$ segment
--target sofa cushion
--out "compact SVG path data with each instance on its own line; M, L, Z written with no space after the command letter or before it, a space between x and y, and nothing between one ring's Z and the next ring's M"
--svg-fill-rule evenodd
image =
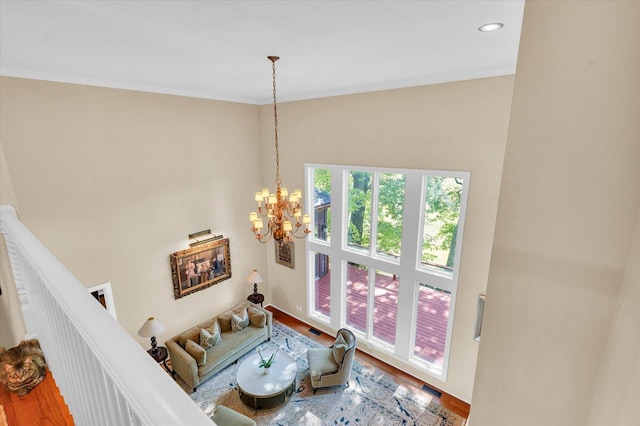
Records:
M195 359L198 366L202 366L206 364L206 352L204 348L191 340L187 340L185 347L186 352L188 353Z
M195 343L199 342L199 336L200 332L198 326L196 326L181 334L178 339L179 343L182 347L186 349L186 344L189 339Z
M205 328L200 328L200 345L205 349L212 347L221 342L221 335L218 323L216 322L211 329Z
M334 359L331 348L312 348L307 350L308 362L309 360L310 375L313 380L319 380L322 375L338 372L339 366Z
M336 339L332 349L334 359L336 363L341 364L343 361L347 346L347 344L343 336L340 334Z
M249 325L249 319L247 309L243 308L241 312L233 311L231 319L231 326L232 332L236 332L240 331Z
M228 359L237 359L251 348L267 338L265 328L259 328L252 326L248 326L240 332L233 333L231 332L222 333L222 342L206 350L207 354L207 365L198 367L198 373L201 377L206 374L217 366L221 360Z
M231 311L227 311L220 315L219 315L217 319L220 327L221 332L230 332L231 330L231 319L233 312Z
M253 307L249 307L247 311L248 311L248 315L250 323L255 326L258 327L265 327L266 325L266 314L258 309L257 309Z

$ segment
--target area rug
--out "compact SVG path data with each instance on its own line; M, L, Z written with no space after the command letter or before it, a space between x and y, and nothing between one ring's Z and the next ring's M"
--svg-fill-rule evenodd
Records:
M213 377L198 386L197 390L189 394L196 404L206 411L210 410L212 403L226 406L254 419L258 425L308 425L312 426L337 425L382 425L463 426L466 422L464 418L440 406L436 397L421 390L413 391L394 382L392 377L377 368L364 365L356 359L354 362L349 387L341 386L318 389L314 395L310 383L306 349L323 346L274 320L272 341L263 343L261 347L284 350L295 359L298 367L296 391L287 403L271 410L255 410L246 406L240 401L236 381L237 366L247 357L255 352L250 352L239 359L237 364L232 364ZM191 392L187 385L178 378L186 392Z

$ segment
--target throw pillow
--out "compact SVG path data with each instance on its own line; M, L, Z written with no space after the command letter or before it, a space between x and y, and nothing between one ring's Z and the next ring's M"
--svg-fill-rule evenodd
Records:
M219 326L216 322L211 329L204 328L200 329L200 344L204 349L208 349L214 346L219 343L222 339L220 333Z
M186 348L186 344L189 339L195 343L199 341L199 327L196 326L185 332L180 335L178 339L179 340L179 344L184 348Z
M261 328L266 326L266 314L258 309L253 307L248 307L248 314L250 322L253 326L259 327Z
M213 327L216 322L217 324L217 318L215 317L212 318L199 324L198 326L201 328L205 328L210 330L211 332L213 329Z
M195 359L198 366L202 366L206 364L206 353L205 349L193 341L191 340L187 340L185 350Z
M343 336L340 333L336 339L333 348L333 355L334 359L338 364L342 364L347 347L347 344Z
M234 312L231 317L231 324L232 332L236 332L241 330L248 326L249 322L249 319L246 307L243 311L243 315L239 315Z
M227 311L222 314L218 316L218 324L219 322L221 332L227 332L232 331L231 328L231 321L232 311Z
M246 315L247 311L247 307L249 307L249 306L248 302L243 302L243 303L232 310L232 314L233 313L242 317Z

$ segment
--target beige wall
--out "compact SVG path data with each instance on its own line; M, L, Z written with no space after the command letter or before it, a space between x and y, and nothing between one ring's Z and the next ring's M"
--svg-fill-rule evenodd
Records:
M633 243L629 254L622 286L618 299L613 324L610 332L601 367L599 371L588 419L588 426L613 425L631 425L637 422L639 417L640 385L640 334L638 330L640 323L640 215L639 215Z
M633 318L624 308L618 308L619 322L609 338L610 327L625 269L636 270L627 261L638 214L640 187L640 78L640 33L638 2L536 2L526 3L518 61L489 280L483 334L478 358L471 416L472 425L585 425L606 341L611 343L603 375L638 374L637 344L638 322L624 325ZM636 339L636 353L631 365L611 365L612 359L627 359L628 342L619 341L633 334ZM626 399L624 386L605 398L608 404ZM596 424L625 424L634 403L624 402L627 416L616 421ZM623 298L636 293L637 283L624 286ZM636 320L638 303L630 301Z
M20 313L21 305L20 305L9 262L3 236L0 234L0 289L2 289L2 294L0 297L0 346L7 348L15 346L25 337L26 329ZM6 204L16 206L16 201L10 174L9 173L4 154L4 149L0 139L0 205Z
M254 154L258 141L258 107L249 105L12 78L2 78L1 117L1 137L21 219L42 243L87 287L108 281L112 283L118 319L127 331L147 348L150 341L137 337L137 331L149 315L156 316L167 328L158 338L160 342L246 298L253 287L243 281L252 268L266 270L265 251L249 237L248 213L253 207L253 193L262 186L258 160ZM188 247L187 235L207 228L230 238L232 269L231 279L178 300L174 299L168 254Z
M13 185L9 171L6 162L2 141L0 141L0 205L9 204L15 206L16 202L15 191L14 193ZM0 90L2 89L2 85L0 85Z
M471 171L471 178L463 245L458 298L456 303L448 381L444 383L405 365L403 369L464 400L470 402L478 343L473 340L477 295L485 292L511 100L513 76L395 90L287 103L278 106L281 171L282 180L289 188L304 187L302 163L324 163L424 169ZM304 243L296 244L296 269L292 270L272 262L273 246L269 245L269 287L274 305L323 329L303 312L296 312L296 305L306 307ZM272 133L271 106L263 106L261 110L262 134ZM273 171L266 168L264 181L273 181ZM376 351L381 358L390 359Z

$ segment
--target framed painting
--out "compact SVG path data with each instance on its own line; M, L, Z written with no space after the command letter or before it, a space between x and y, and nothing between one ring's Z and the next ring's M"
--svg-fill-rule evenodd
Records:
M293 241L289 242L285 242L275 241L275 257L276 263L286 266L292 269L296 268L295 267L294 260L294 245Z
M193 247L185 250L170 254L170 260L175 300L180 298L209 287L227 279L231 278L231 265L229 239L225 238Z

